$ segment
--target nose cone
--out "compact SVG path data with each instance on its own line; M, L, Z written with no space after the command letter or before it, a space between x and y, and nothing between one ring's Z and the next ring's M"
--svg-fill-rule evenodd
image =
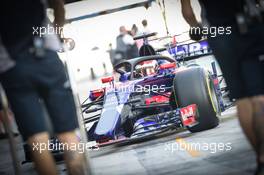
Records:
M101 137L106 137L114 139L115 137L115 131L120 127L120 123L121 119L120 116L120 112L117 110L112 108L112 109L103 110L99 121L96 127L95 132L95 138L98 139L103 138Z

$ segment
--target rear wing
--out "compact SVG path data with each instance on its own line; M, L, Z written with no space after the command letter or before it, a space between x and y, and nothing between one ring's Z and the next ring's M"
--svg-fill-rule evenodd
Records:
M173 45L171 46L166 49L176 60L177 61L187 61L200 58L202 56L212 55L212 51L208 44L207 40L201 40L203 41L188 43L189 44L175 45L177 46ZM158 51L162 51L159 53L165 52L165 49L161 50Z

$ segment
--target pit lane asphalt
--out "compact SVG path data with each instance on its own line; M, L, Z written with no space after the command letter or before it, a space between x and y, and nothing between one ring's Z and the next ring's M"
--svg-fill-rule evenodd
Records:
M102 148L97 151L93 150L89 152L91 162L94 174L99 175L104 175L143 174L157 174L202 175L206 174L223 175L248 175L253 174L255 166L255 157L252 150L246 140L239 127L237 119L234 115L234 109L229 109L222 117L222 121L218 127L210 130L193 134L187 131L177 133L156 139L140 143L117 147L115 146L110 146ZM8 154L8 144L7 140L0 140L0 175L13 174L12 166L10 157ZM184 146L180 148L178 147L179 143L183 143L182 145L202 144L207 143L212 145L221 143L230 144L232 150L224 151L218 150L214 154L214 149L206 150L206 147L201 146L202 150L198 149L184 149ZM27 175L36 174L31 163L22 165L23 174ZM17 150L21 161L23 160L23 156L22 143L20 138L16 138L20 142L17 146ZM60 171L60 174L66 174L64 165L60 164L58 167Z
M186 131L161 138L127 146L119 147L111 147L103 148L98 151L91 151L90 153L94 174L110 175L125 174L165 174L194 175L203 175L207 174L222 175L248 175L253 174L255 166L254 162L255 158L253 152L242 133L237 120L234 116L234 109L230 109L222 117L224 118L221 123L217 128L206 131L193 134L188 131ZM202 147L206 143L212 146L212 145L216 144L218 145L223 143L231 145L231 150L227 150L225 151L221 148L214 153L215 149L207 149L207 147ZM192 147L195 144L201 146L200 149ZM180 149L176 146L182 143L181 148L187 148L187 149ZM194 149L188 149L189 144L189 147Z
M178 133L140 143L117 147L115 146L110 146L102 148L97 151L89 151L90 159L93 173L97 175L116 175L137 174L142 175L147 174L151 175L154 174L200 175L210 174L219 175L250 175L254 173L255 165L255 157L253 152L241 131L238 121L236 117L234 108L231 108L221 115L221 123L217 128L197 133L190 133L189 131L185 131ZM8 153L8 144L7 140L0 140L0 175L9 174L13 174L11 159ZM202 145L205 143L213 145L222 143L231 145L231 150L222 151L218 150L214 154L212 150L206 150L206 146L198 150L176 148L180 143L183 145L189 145L198 144ZM31 163L22 165L22 174L27 175L36 174ZM20 161L24 161L24 157L21 138L15 138L18 142L17 149ZM64 165L59 163L58 167L60 174L66 174Z

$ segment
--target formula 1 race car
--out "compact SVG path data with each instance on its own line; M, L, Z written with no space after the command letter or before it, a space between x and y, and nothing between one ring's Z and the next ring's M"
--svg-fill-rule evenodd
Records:
M93 149L111 144L133 143L138 140L144 141L154 136L171 131L177 131L177 129L185 128L192 132L198 132L216 127L219 123L218 117L227 106L223 103L219 77L216 71L215 64L212 64L213 71L211 72L196 64L184 64L189 60L196 59L211 54L210 50L206 41L202 41L197 43L193 43L171 47L171 45L168 50L172 57L166 56L163 52L167 50L163 48L155 51L151 46L145 43L140 50L140 57L129 60L124 60L114 66L114 76L106 77L101 79L106 86L95 90L91 90L88 99L83 102L82 107L84 115L83 121L87 132L90 148ZM63 161L63 151L59 146L51 151L56 161ZM29 148L26 143L24 146L25 156L25 163L32 161ZM54 145L60 145L58 140L55 138L50 140ZM146 38L153 35L145 35Z
M109 85L100 89L92 90L89 96L90 102L82 105L83 112L89 115L84 119L84 123L88 125L87 129L89 141L95 141L101 146L122 141L159 133L169 129L181 128L185 127L192 132L197 132L213 128L219 124L219 120L217 116L221 113L219 90L218 79L212 73L197 65L186 65L182 64L174 58L158 54L148 54L129 60L125 60L114 66L114 76L102 78L102 83Z

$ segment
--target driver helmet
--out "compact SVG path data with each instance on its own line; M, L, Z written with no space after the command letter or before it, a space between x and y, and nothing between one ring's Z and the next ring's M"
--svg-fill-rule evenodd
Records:
M156 74L158 66L158 62L155 60L150 60L148 61L144 61L138 64L135 68L136 72L143 77L151 75Z

